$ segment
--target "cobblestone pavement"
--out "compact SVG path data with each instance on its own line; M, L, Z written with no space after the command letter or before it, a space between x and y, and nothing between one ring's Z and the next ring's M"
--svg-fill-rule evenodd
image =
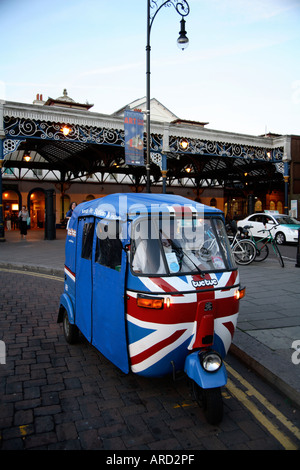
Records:
M173 382L172 378L151 380L131 374L125 375L108 361L82 338L78 344L70 346L65 342L61 325L56 323L59 298L64 285L59 279L0 271L0 279L2 287L0 326L1 338L6 343L6 364L0 364L0 446L1 450L16 449L82 449L121 450L172 450L185 451L207 449L282 449L280 445L225 388L224 395L224 419L218 427L207 424L201 409L192 398L191 391L185 380Z

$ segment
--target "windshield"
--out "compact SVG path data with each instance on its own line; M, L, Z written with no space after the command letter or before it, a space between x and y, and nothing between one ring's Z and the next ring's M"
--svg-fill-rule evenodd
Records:
M237 268L233 258L223 222L218 218L177 218L167 219L153 217L150 219L140 219L134 224L132 236L131 265L134 273L148 275L172 275L191 274L214 271L223 271Z
M275 218L277 222L277 223L282 224L291 224L295 225L296 224L300 224L300 222L295 219L295 218L288 216L276 216Z

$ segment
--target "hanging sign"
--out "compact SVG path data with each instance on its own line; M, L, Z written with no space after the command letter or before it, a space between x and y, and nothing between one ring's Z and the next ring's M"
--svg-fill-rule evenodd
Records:
M143 141L144 127L144 123L143 114L140 112L128 110L125 110L124 115L125 144L125 163L131 165L144 165L144 148Z

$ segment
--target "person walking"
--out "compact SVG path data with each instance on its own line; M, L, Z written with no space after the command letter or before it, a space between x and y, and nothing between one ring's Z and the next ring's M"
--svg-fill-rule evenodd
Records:
M10 231L11 229L11 216L9 212L6 217L6 222L7 230Z
M27 220L29 216L29 214L26 208L26 206L22 206L22 210L20 211L18 216L19 218L21 238L26 239L27 233Z

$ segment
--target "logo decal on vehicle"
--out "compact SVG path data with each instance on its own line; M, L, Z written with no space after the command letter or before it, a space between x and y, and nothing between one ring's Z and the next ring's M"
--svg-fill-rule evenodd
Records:
M217 279L205 279L203 280L196 280L198 281L192 280L191 282L193 286L193 287L197 288L198 287L213 286L218 285L218 283Z

